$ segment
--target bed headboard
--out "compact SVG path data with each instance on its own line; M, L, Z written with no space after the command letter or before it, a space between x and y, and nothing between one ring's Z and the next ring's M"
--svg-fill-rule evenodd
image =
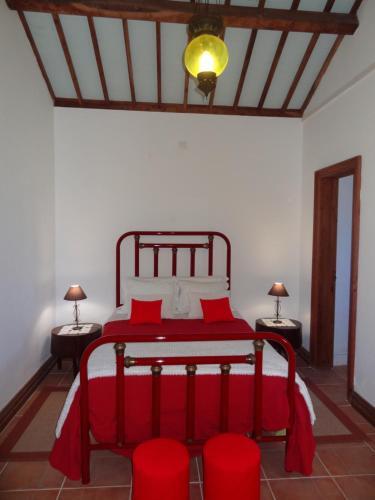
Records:
M219 238L225 241L226 247L226 275L228 279L228 285L230 289L231 269L231 247L229 239L223 233L212 231L131 231L121 235L118 240L116 246L116 307L122 306L121 299L121 278L122 274L121 265L122 261L126 262L126 255L124 259L121 251L122 245L127 238L134 238L134 276L140 277L140 252L144 249L153 249L153 273L156 278L159 273L159 253L161 249L169 250L171 255L171 276L176 276L177 272L178 249L190 249L190 277L195 275L196 249L207 249L208 271L207 275L212 276L214 271L214 244L215 238ZM180 243L171 241L172 236L181 237L197 237L201 240L206 236L208 241L204 242L185 241ZM142 242L142 237L149 237L152 236L158 236L158 242ZM160 237L166 237L164 243Z

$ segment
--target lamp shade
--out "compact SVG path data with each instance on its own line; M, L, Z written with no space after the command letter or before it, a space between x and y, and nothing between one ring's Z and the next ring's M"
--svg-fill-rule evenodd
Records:
M217 78L225 69L227 65L229 57L227 47L223 41L217 36L210 34L202 34L191 41L185 49L184 60L185 65L189 73L196 78L197 78L200 73L209 72L213 72Z
M275 282L272 286L268 293L268 295L281 297L285 297L289 296L289 295L283 283L279 282Z
M75 285L71 285L64 297L64 300L73 301L82 300L87 298L87 297L80 285L76 284Z

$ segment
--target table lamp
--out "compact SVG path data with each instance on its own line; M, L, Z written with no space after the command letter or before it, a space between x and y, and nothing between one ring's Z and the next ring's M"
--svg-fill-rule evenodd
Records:
M73 309L73 313L75 325L77 325L72 330L81 330L82 326L79 326L79 314L80 316L79 306L77 305L77 301L82 300L88 298L80 285L76 284L70 286L64 297L64 300L73 301L75 302Z
M279 282L275 282L272 286L267 295L276 296L275 314L276 318L273 322L273 323L278 324L282 322L279 320L280 312L281 312L280 297L285 297L289 296L289 295L283 283Z

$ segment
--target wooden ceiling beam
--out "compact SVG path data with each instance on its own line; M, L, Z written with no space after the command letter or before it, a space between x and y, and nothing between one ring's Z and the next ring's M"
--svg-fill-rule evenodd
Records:
M343 35L339 35L336 39L331 48L324 62L322 67L317 76L311 88L306 97L301 109L304 112L310 103L312 98L314 94L325 74L344 37Z
M123 28L124 40L125 50L127 62L128 74L130 90L132 102L135 103L136 101L135 87L134 83L133 70L131 53L130 44L130 39L129 34L128 23L126 19L123 19L122 24L123 22Z
M93 47L97 65L102 88L103 95L105 100L109 102L109 97L106 80L99 47L95 27L94 21L92 17L88 15L87 19L91 36Z
M161 39L160 22L156 22L156 41L157 63L157 98L159 105L162 101L162 92L161 71Z
M318 74L311 88L304 101L301 109L303 114L311 102L312 98L326 73L331 62L336 53L344 38L344 35L340 35L336 37L336 38L323 64L321 69ZM353 5L350 12L351 15L356 15L359 8L364 0L356 0Z
M196 6L191 2L185 2L166 0L7 0L8 6L14 10L76 15L91 16L179 23L188 24L192 16L196 14ZM358 20L355 14L330 13L281 9L236 6L217 4L211 6L210 13L222 16L225 27L231 27L287 31L337 34L338 35L352 35L358 27Z
M257 29L253 29L250 34L249 40L240 76L234 101L233 106L238 106L244 83L252 55L257 36L258 31ZM265 4L265 0L259 0L258 8L264 9Z
M279 62L289 33L284 31L280 36L280 38L276 52L269 71L268 76L259 101L258 106L259 108L263 108L266 99L271 85ZM296 11L300 3L300 0L294 0L291 7L291 11Z
M284 112L280 109L267 108L259 109L255 107L243 107L239 106L236 108L229 106L215 105L211 108L205 104L189 104L185 107L184 103L163 103L159 104L155 102L138 102L134 103L130 101L117 101L93 100L85 99L80 102L76 99L55 98L55 106L60 107L99 109L128 110L133 111L147 111L166 112L185 113L212 114L231 115L254 116L280 117L299 118L302 116L301 110L295 110L289 109Z
M300 80L303 74L312 54L317 43L319 39L319 34L312 34L311 38L302 60L289 90L283 104L282 109L287 109L294 94ZM324 12L330 12L336 0L327 0L324 10Z
M78 80L73 63L68 46L58 13L52 15L56 29L65 57L66 61L71 77L74 88L79 102L82 101L82 96Z
M41 72L46 84L51 97L53 102L55 99L55 95L50 81L42 60L40 54L33 37L25 16L23 12L18 12L20 19L34 54Z

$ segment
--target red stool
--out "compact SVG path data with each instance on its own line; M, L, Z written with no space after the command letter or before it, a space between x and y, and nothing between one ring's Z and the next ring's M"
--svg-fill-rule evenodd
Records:
M176 440L163 438L158 438L140 444L135 450L133 456L133 493L132 500L188 500L189 496L189 454L185 446Z
M203 449L204 485L204 496L205 500L259 500L260 496L260 451L258 445L253 441L243 435L231 433L224 433L216 436L208 440L205 444Z

